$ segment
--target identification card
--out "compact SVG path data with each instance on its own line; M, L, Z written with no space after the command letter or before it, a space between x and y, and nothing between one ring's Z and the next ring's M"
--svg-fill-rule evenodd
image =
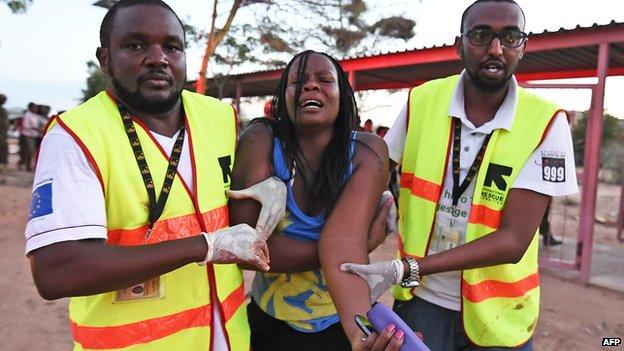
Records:
M450 227L443 227L441 230L439 239L438 248L441 248L442 250L446 250L450 249L459 245L460 235L460 231L454 228Z
M161 282L161 277L160 276L151 279L147 281L141 283L130 287L118 290L115 293L115 297L114 302L120 302L140 300L155 299L160 299L164 297L164 282Z

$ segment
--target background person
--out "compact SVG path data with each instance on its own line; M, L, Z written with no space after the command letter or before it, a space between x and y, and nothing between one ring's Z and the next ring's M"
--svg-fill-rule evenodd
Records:
M0 94L0 172L3 172L7 170L8 160L8 135L9 125L8 114L4 106L6 102L7 98L5 94Z
M549 202L539 226L539 232L542 237L542 242L544 246L556 246L562 244L562 241L556 238L550 230L550 224L549 217L551 205L552 202Z
M50 115L50 110L51 110L50 106L46 105L38 105L37 108L37 113L39 116L39 125L38 127L39 135L37 138L36 146L35 150L37 150L39 147L41 143L43 136L43 131L49 120L51 116Z
M385 136L389 129L388 127L384 126L379 126L375 129L375 133L382 138Z
M38 105L32 102L28 104L28 109L23 115L20 130L20 166L27 171L32 171L33 157L37 146L38 140L41 135L41 118L38 112Z

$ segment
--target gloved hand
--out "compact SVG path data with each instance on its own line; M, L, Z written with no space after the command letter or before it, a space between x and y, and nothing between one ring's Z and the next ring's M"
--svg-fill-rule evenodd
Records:
M274 229L285 214L286 196L287 192L285 183L275 176L272 176L263 181L245 189L239 190L227 190L226 193L229 197L237 200L251 198L257 201L262 205L256 226L256 230L266 241L272 233Z
M397 226L397 207L394 202L394 198L392 194L388 189L382 194L382 198L379 206L385 202L382 201L386 201L390 198L392 198L392 202L386 216L386 235L389 235L398 233Z
M207 253L205 259L198 264L203 265L209 262L212 263L239 263L252 265L264 271L269 271L269 259L268 248L264 239L252 228L246 224L239 224L232 227L224 228L212 233L202 233L208 246Z
M402 280L404 267L401 260L396 259L391 261L382 261L366 265L361 264L347 263L341 264L340 269L341 271L356 274L365 280L369 283L371 304L375 302L383 293L395 284L399 284Z
M396 206L394 203L394 199L390 191L384 191L375 211L375 216L368 233L367 248L369 253L379 246L385 239L387 235L390 235L397 232L397 211Z

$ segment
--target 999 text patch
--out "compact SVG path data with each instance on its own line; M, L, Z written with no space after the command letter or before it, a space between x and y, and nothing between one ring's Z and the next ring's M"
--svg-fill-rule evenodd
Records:
M563 158L542 157L542 179L545 181L560 183L565 182L565 159Z

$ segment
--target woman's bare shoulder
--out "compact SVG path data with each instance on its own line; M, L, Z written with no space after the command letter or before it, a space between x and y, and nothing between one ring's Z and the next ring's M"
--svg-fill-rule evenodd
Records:
M378 159L384 163L388 163L388 148L385 142L382 138L377 135L373 133L363 132L356 132L356 153L362 155L367 155L371 156L376 155Z

